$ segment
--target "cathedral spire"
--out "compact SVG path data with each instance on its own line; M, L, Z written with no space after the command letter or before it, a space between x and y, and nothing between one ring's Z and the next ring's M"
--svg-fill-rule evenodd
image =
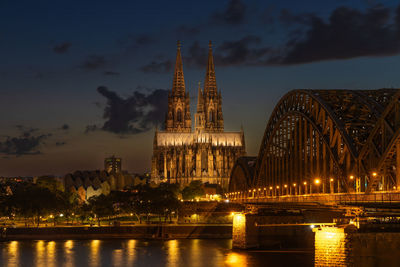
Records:
M183 66L181 54L181 44L179 40L177 42L177 50L175 68L173 82L172 89L172 93L175 94L185 94L185 86L183 70Z
M204 108L203 95L201 88L201 84L199 81L198 86L198 91L197 108L197 113L202 113L204 112Z
M212 47L212 43L213 42L209 41L209 45L208 60L206 74L204 86L204 94L213 94L217 92L217 89L215 71L213 58Z

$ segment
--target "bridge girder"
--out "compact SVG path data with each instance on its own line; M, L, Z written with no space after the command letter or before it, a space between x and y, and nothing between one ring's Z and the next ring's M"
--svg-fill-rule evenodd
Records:
M314 185L314 189L304 186L303 192L310 190L328 191L332 189L332 182L336 191L345 192L351 192L355 190L368 192L374 190L385 175L387 184L398 186L393 172L400 177L400 168L393 168L393 162L394 156L399 148L398 141L400 137L400 92L395 89L380 89L378 90L294 90L283 96L274 109L268 122L255 165L254 176L249 183L251 188L260 188L280 186L281 191L283 186L291 187L295 184L301 187L305 182L311 186L317 178L320 182ZM235 186L235 178L232 174L230 184L237 190L240 186ZM379 175L372 176L372 172L379 172ZM400 158L397 163L400 167ZM354 180L349 179L354 176Z

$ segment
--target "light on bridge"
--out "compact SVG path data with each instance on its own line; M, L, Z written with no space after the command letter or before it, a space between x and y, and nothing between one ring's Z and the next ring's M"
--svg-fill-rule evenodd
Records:
M269 189L272 190L273 188L274 187L270 186Z
M333 182L335 180L332 178L330 178L330 182Z
M284 188L287 188L287 185L285 183Z
M294 183L293 186L296 187L297 185L298 184Z
M353 174L352 176L351 174L349 178L351 179L349 180L351 180L355 179L354 178Z
M372 175L374 177L378 176L377 175L377 172L373 172Z
M321 184L320 183L320 178L319 180L318 178L314 180L314 183L317 185Z
M305 182L303 182L304 185L308 185L307 184L306 180Z
M277 186L275 187L278 189L281 187Z

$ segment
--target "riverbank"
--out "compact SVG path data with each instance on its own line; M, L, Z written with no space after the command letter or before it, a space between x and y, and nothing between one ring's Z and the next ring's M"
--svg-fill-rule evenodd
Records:
M90 227L54 227L32 228L6 228L5 232L2 228L0 240L45 240L84 239L124 239L128 238L137 239L192 239L196 238L207 239L228 239L232 238L232 225L137 225L135 226L112 226Z

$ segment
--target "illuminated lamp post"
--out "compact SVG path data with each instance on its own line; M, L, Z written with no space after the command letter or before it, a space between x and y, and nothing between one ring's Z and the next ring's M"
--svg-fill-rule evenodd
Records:
M334 179L332 178L330 178L330 193L333 194L334 192Z
M269 188L269 195L272 196L273 196L273 190L272 192L273 188L271 185Z
M262 188L258 188L258 198L260 198L260 197L261 191L260 193L261 189Z
M288 188L287 184L284 185L285 191L284 195L285 194L288 195Z
M279 194L279 190L280 186L278 186L280 185L276 186L276 196L277 196L281 195Z
M316 193L319 193L320 189L319 191L319 186L321 182L322 181L318 178L316 178L315 180L314 178L314 183L316 186Z
M294 193L294 195L297 195L297 192L296 188L297 184L295 183L293 183Z
M307 182L305 181L303 182L304 188L304 194L307 194Z

